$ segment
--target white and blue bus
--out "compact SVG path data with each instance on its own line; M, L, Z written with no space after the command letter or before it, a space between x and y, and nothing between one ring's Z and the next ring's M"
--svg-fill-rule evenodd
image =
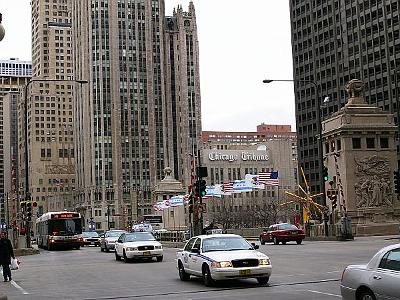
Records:
M36 238L38 247L50 250L59 247L72 248L79 249L83 242L82 235L82 219L80 214L75 212L49 212L44 214L36 220Z

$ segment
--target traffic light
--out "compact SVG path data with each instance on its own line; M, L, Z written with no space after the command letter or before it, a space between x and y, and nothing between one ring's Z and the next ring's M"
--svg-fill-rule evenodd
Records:
M332 203L332 210L335 210L337 207L337 195L336 195L331 199Z
M189 214L192 214L194 210L194 200L192 196L189 200L189 206L188 208Z
M37 207L37 202L35 200L33 203L32 201L32 206L35 207Z
M200 195L200 180L198 180L195 182L194 191L194 195L195 197L199 197Z
M325 165L323 168L323 176L324 182L327 182L329 179L328 173L328 169Z
M394 171L394 188L396 193L399 194L400 194L400 175L399 171Z
M26 205L26 213L27 221L31 221L32 213L32 204L31 202L27 202Z
M199 180L199 194L202 198L203 197L206 195L206 181L204 180Z

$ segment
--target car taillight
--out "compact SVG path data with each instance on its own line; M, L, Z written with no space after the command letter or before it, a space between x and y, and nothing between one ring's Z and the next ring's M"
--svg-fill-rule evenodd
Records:
M340 281L342 284L344 276L345 272L347 269L348 268L345 268L342 273Z

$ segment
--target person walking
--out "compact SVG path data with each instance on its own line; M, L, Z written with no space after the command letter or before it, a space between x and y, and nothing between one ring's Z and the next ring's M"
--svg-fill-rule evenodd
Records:
M7 237L6 232L2 231L0 234L0 263L3 269L3 272L4 282L10 281L12 280L11 275L10 265L11 263L11 258L15 259L13 248L11 242Z

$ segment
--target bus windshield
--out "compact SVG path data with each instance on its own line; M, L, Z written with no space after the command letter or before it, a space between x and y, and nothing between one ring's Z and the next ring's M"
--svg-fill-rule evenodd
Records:
M81 234L82 232L82 227L81 220L79 219L51 219L53 220L49 220L49 233L51 233L54 235L70 235Z

